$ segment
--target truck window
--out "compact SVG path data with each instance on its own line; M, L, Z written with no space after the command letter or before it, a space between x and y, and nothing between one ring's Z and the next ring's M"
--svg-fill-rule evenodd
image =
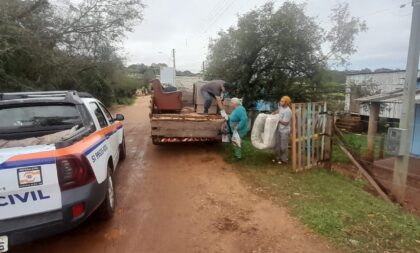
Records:
M82 124L81 116L75 105L37 105L35 106L28 106L0 108L0 133L1 130L14 132L14 130L23 130L28 129L32 131L39 129L53 129L58 127L61 128L70 128L76 125Z
M105 113L106 118L108 119L108 122L112 123L113 121L113 119L111 115L104 105L100 103L99 104L99 105L104 113Z
M93 102L92 102L88 105L90 105L91 109L94 113L98 121L101 128L104 128L108 126L108 124L105 117L103 113L99 107L97 103Z

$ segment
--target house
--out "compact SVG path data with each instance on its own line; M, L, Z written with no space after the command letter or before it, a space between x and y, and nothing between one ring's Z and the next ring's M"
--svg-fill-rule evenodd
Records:
M396 91L403 88L405 77L405 70L398 70L394 71L383 71L367 73L362 73L348 74L346 77L345 111L352 114L368 117L370 113L369 108L358 100L358 98L367 97L378 94L382 94ZM401 103L396 103L391 98L391 101L382 101L383 105L379 117L393 119L400 119L401 115ZM417 86L420 89L420 78ZM418 76L420 77L420 70Z
M359 103L361 107L368 108L372 103L376 103L380 105L380 110L379 117L381 117L381 113L383 115L389 112L383 113L380 112L386 110L391 105L396 105L392 108L397 108L401 110L401 107L403 99L403 89L397 89L397 90L389 92L374 95L356 99L355 101ZM418 157L420 157L420 91L419 82L418 82L416 94L415 115L415 120L413 126L413 133L412 140L411 155ZM401 115L401 111L398 112L397 111L399 117Z

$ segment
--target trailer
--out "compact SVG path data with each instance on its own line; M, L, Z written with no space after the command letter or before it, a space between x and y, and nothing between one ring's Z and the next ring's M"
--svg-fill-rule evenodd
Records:
M153 144L199 142L220 142L222 139L222 129L226 122L224 118L217 114L206 114L202 113L203 104L203 100L199 91L202 83L195 83L192 91L185 90L170 92L164 92L158 79L153 82L153 91L150 104L150 112L151 136ZM215 104L211 107L215 111Z

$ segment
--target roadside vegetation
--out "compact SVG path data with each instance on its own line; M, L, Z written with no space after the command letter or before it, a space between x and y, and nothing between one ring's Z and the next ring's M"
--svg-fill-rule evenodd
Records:
M367 148L367 134L350 133L343 133L344 138L347 143L346 148L355 155L360 158L364 158ZM333 150L332 161L338 163L351 163L347 156L341 151L337 144L333 144ZM380 152L384 152L384 148L380 143L384 141L383 138L385 137L378 134L375 139L375 160L379 159L380 155Z
M231 163L238 169L238 173L258 192L268 196L280 205L284 205L291 209L291 214L299 219L304 224L318 234L324 237L337 247L346 251L361 253L370 252L378 253L391 252L420 252L420 219L416 216L406 212L396 205L389 204L365 191L366 183L362 180L353 180L334 172L323 169L315 169L299 173L292 173L288 166L280 166L270 163L275 155L270 151L263 151L254 149L249 139L244 139L243 144L243 159L237 162L233 158L233 153L231 145L224 145L221 152L227 162Z
M124 67L122 58L119 52L121 43L126 33L132 31L134 26L142 21L144 5L141 0L119 0L117 5L114 0L88 0L74 1L58 0L54 1L44 0L1 0L0 5L1 14L0 19L0 92L15 91L64 90L76 90L89 92L107 105L114 103L128 103L142 83L135 77L130 76L129 70Z

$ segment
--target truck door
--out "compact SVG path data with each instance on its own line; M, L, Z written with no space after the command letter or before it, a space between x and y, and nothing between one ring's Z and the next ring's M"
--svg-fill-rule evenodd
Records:
M106 170L109 157L112 156L114 161L114 152L115 154L114 148L111 142L109 137L112 135L112 131L107 131L103 135L99 146L94 149L89 155L88 153L88 158L97 177L99 183L107 177L107 170ZM97 102L89 102L89 108L93 116L94 121L98 131L105 129L107 129L111 127L102 111L99 106Z
M102 110L110 126L111 125L113 129L113 134L109 136L109 141L113 148L113 156L114 168L116 168L118 162L120 149L119 150L119 145L122 141L122 130L118 129L115 125L114 121L111 115L108 110L107 110L103 104L99 103L99 106Z

